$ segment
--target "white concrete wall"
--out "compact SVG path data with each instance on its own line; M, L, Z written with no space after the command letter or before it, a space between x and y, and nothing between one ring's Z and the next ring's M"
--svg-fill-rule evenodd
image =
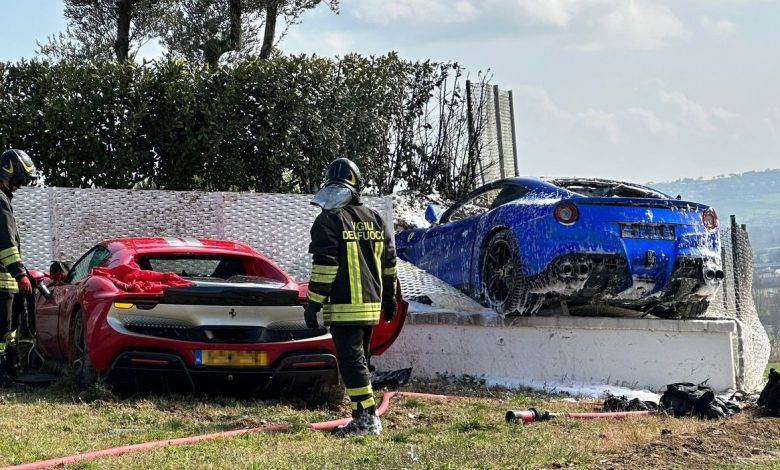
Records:
M414 377L434 378L437 374L468 375L485 378L487 383L552 391L563 388L586 389L595 386L614 386L662 392L667 384L678 382L704 382L718 392L736 388L734 360L736 325L728 320L693 320L689 321L621 318L567 317L522 317L505 320L502 325L433 324L429 318L421 321L413 315L396 342L384 355L373 359L373 363L380 371L412 367Z

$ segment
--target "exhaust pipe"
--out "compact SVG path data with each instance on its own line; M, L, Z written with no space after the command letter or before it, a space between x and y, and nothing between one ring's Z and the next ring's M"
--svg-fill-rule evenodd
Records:
M573 272L573 268L572 264L568 262L565 262L561 264L560 269L560 273L565 276L571 276Z
M716 270L715 275L715 279L720 281L724 279L725 277L724 271L720 270Z
M589 267L586 263L583 263L579 264L579 272L580 276L587 276L589 272Z
M513 423L520 423L525 424L538 421L548 421L555 418L564 417L575 419L620 419L633 416L647 416L656 412L648 410L642 411L603 412L561 413L541 412L531 407L529 410L508 410L505 416L506 422Z
M715 270L711 269L705 269L704 274L704 276L705 280L709 281L713 281L714 280L716 275Z

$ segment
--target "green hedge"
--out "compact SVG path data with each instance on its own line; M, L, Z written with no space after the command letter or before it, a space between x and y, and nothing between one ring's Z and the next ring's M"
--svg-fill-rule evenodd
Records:
M352 55L339 59L299 56L243 61L213 70L170 60L151 65L119 64L76 65L27 62L0 65L0 146L25 149L40 166L48 186L127 188L138 186L180 190L202 190L284 192L308 192L318 187L327 163L338 156L350 157L361 166L370 185L380 194L392 191L400 178L414 178L414 169L400 162L390 163L388 156L414 153L413 139L398 137L410 134L409 123L419 121L425 105L452 65L407 62L393 54L368 58Z

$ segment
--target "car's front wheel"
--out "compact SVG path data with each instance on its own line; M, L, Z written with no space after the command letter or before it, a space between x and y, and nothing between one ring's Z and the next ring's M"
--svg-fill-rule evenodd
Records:
M507 314L518 313L522 315L533 315L538 311L544 300L544 295L530 293L527 280L523 275L520 255L518 245L512 232L508 230L501 230L491 237L484 249L481 264L481 272L484 298L489 307L501 314Z
M88 353L88 346L85 338L83 312L78 308L74 313L70 334L69 369L69 374L77 387L82 390L87 390L97 383L98 373L94 368Z

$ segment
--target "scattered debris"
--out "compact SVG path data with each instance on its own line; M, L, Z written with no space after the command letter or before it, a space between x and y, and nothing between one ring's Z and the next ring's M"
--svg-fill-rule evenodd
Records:
M718 419L730 416L741 411L740 405L731 400L716 396L712 389L703 385L697 385L690 383L676 383L667 385L667 391L661 396L660 407L676 417L689 416L710 419Z
M654 411L658 409L658 405L656 402L647 400L645 401L635 398L629 400L625 395L619 396L608 394L606 399L603 404L603 411L647 411L649 410Z
M774 416L780 416L780 373L773 368L769 371L768 381L761 392L757 402L757 405L764 407Z

